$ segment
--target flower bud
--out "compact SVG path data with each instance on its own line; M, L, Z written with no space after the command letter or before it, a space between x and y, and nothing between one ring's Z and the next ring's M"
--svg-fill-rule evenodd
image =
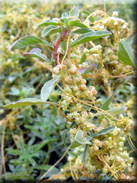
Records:
M86 86L82 84L82 85L79 86L80 91L85 91L86 90Z
M77 73L78 69L76 68L71 68L70 67L69 72L71 75L75 75Z

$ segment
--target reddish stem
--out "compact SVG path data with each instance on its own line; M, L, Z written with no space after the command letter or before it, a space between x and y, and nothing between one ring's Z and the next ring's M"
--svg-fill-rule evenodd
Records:
M62 37L62 38L57 39L57 40L53 47L54 47L54 49L52 53L53 55L53 57L56 62L57 65L57 51L59 46L61 42L62 40L63 42L63 38L64 40L68 32L68 30L63 30Z
M57 64L57 52L59 45L61 41L60 37L55 44L54 47L54 49L52 53L54 58Z
M63 40L66 36L68 32L68 30L65 30L62 34L62 35Z

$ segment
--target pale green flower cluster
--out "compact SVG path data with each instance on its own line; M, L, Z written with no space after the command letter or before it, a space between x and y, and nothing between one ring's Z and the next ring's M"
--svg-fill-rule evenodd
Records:
M113 11L112 16L105 15L107 14L102 11L97 11L91 14L96 20L91 28L91 23L87 18L83 23L87 26L95 31L108 29L112 32L112 36L107 36L101 39L100 43L92 41L87 45L83 48L80 46L75 47L70 53L69 57L63 62L64 69L60 69L60 65L55 67L53 70L54 77L55 76L61 75L62 79L64 82L64 87L63 92L61 96L60 106L63 111L67 111L66 117L67 127L69 127L75 121L77 125L69 130L71 144L75 139L76 135L79 130L81 130L85 133L83 138L88 138L88 132L92 130L92 134L95 134L103 130L108 126L115 126L115 129L108 133L94 137L89 141L92 144L88 145L85 164L82 160L82 154L78 154L77 150L84 152L83 147L78 147L74 151L78 158L75 158L70 155L68 156L68 160L73 162L73 166L78 171L79 177L82 176L87 177L91 179L97 178L101 179L107 174L115 180L128 179L135 179L135 161L133 157L131 157L127 149L126 145L130 131L133 127L133 122L130 117L119 116L120 119L115 118L107 113L104 116L100 117L100 124L94 123L96 117L101 115L95 115L101 111L95 106L99 106L102 102L101 99L96 99L97 91L95 87L87 85L86 79L84 79L84 75L80 74L80 70L89 68L91 63L95 63L100 64L102 61L102 69L99 75L103 78L106 85L108 88L108 80L102 74L107 71L110 75L115 75L119 74L123 72L123 63L119 61L118 54L118 45L121 38L126 38L129 31L127 23L123 20L117 17L118 13ZM80 63L81 52L86 54L87 58L84 62ZM74 35L70 40L71 44L78 36ZM92 77L92 75L86 73L88 77ZM96 114L91 110L96 109ZM127 66L126 68L128 69L131 67ZM108 64L106 68L106 64ZM96 172L100 172L99 174ZM108 117L105 116L109 115Z

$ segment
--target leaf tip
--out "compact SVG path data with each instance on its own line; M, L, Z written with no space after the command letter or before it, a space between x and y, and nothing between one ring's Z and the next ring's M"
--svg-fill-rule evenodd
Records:
M11 51L13 47L13 43L8 49L8 51Z

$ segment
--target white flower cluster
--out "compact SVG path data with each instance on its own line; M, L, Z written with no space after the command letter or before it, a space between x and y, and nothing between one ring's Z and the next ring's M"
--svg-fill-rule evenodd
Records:
M105 27L103 27L105 26L99 23L98 23L94 25L94 30L98 31L99 30L104 30Z
M127 36L128 31L129 33L128 23L126 23L123 19L114 17L110 17L105 19L102 21L102 24L107 27L111 30L116 30L116 28L118 32L116 32L120 35L118 35L121 39Z
M95 46L89 50L86 48L84 48L83 52L87 54L100 54L102 50L102 46L101 45L97 45Z
M78 124L75 127L70 129L70 139L72 143L78 131L79 130L83 130L85 139L89 134L89 130L92 130L92 133L95 134L106 128L108 121L109 117L109 122L115 125L115 129L108 133L96 136L91 139L87 150L86 161L84 164L82 161L81 155L77 154L78 150L81 146L75 149L77 155L77 159L70 156L68 158L69 161L73 161L75 168L77 168L79 173L86 177L93 178L97 176L95 170L101 169L103 173L99 175L101 179L106 173L110 172L112 173L106 164L108 164L113 170L115 172L120 169L121 164L124 168L119 171L119 178L125 171L125 167L128 167L129 172L133 170L132 165L134 162L134 160L127 151L126 145L126 134L129 133L133 125L133 121L126 117L122 116L118 116L121 121L116 122L111 120L111 116L108 115L108 118L100 118L101 122L98 127L96 124L96 115L92 111L92 102L96 104L101 104L101 99L96 100L97 92L95 86L89 86L89 83L84 79L87 75L80 75L79 69L81 68L88 69L90 61L93 63L98 63L98 61L102 68L98 70L102 72L101 74L106 73L109 75L112 74L120 73L122 69L123 63L119 62L118 53L118 44L121 38L126 37L128 32L128 24L123 20L117 17L118 13L114 11L111 18L108 15L104 16L105 13L101 11L97 11L91 15L97 19L100 15L100 20L95 20L92 27L94 31L101 30L110 30L113 34L110 36L106 36L105 38L101 38L99 43L95 41L89 43L94 47L89 47L89 44L84 49L80 46L73 48L68 58L63 62L65 66L63 72L63 77L65 84L63 84L64 88L64 94L62 94L61 109L69 111L66 115L67 129L74 121ZM105 86L109 92L108 80L107 77L103 76L104 88ZM83 63L79 63L82 55L81 50L86 54L87 58ZM60 74L61 69L57 66L56 66L53 71L54 74ZM83 23L90 27L91 25L88 19ZM69 41L71 42L78 38L78 33ZM65 75L64 73L65 69L69 72ZM91 102L89 106L84 103ZM68 61L68 65L65 65L65 61ZM99 106L96 105L95 108ZM103 61L103 64L100 62ZM107 66L104 64L108 64ZM99 73L97 70L97 74Z
M64 65L60 65L62 64L58 65L55 67L54 66L52 73L53 71L53 76L55 77L61 74L61 69L63 73L64 72L66 68L66 66Z

